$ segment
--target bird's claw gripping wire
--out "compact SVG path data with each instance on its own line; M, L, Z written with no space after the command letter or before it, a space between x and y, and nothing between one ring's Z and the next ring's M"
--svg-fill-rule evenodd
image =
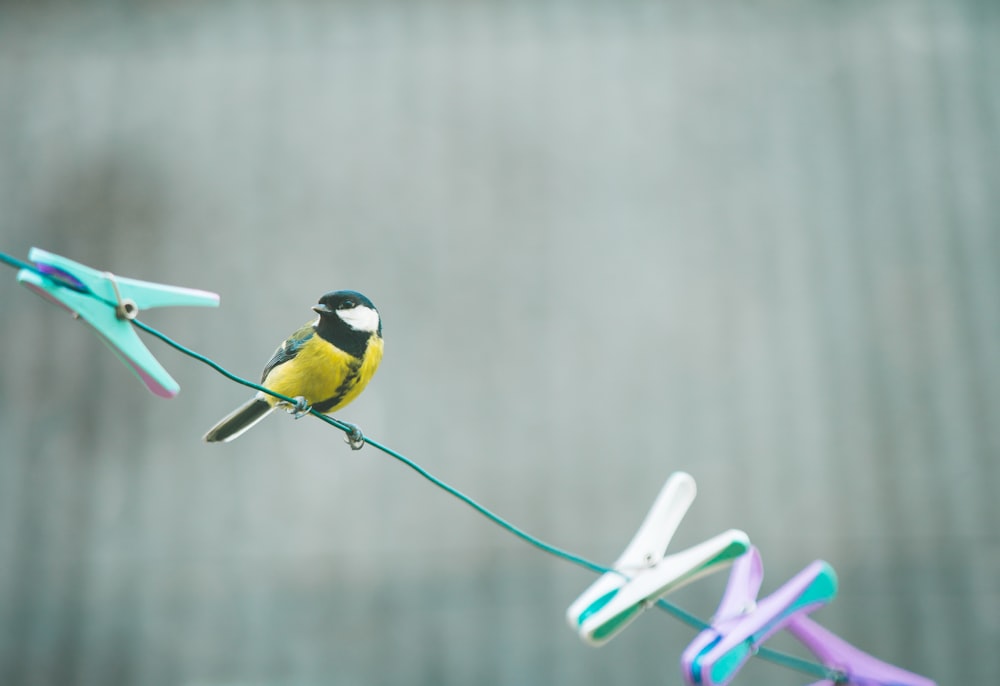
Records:
M294 416L295 419L299 419L311 413L311 407L303 396L298 396L294 398L295 404L287 403L287 411Z
M345 441L350 446L352 450L360 450L364 445L366 441L363 433L358 426L344 422L339 423L343 425L345 433ZM312 412L312 408L303 396L295 396L294 403L288 402L283 402L285 409L297 419L306 416Z
M345 441L350 446L352 450L359 450L365 445L365 438L360 428L352 424L344 423L346 430Z

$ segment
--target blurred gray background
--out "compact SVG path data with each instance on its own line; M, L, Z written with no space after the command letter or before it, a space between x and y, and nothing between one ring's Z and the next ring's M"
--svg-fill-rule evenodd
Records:
M1000 2L970 1L323 2L5 2L0 9L0 249L23 258L32 244L122 275L218 291L222 308L149 311L142 319L250 378L325 290L350 287L367 292L384 315L386 360L365 396L339 415L540 537L605 564L619 555L671 470L691 471L701 493L675 537L674 550L738 526L762 549L768 593L817 557L838 570L842 592L816 619L872 654L947 684L986 684L1000 680L1000 467ZM152 397L86 328L17 285L6 268L0 288L0 684L241 686L680 683L678 658L694 632L661 612L648 612L604 649L589 649L564 625L563 612L594 576L526 546L373 448L354 453L323 423L276 415L230 446L203 445L201 433L250 393L154 340L146 340L184 389L173 402ZM726 583L722 573L670 597L703 618L711 615ZM809 677L754 660L735 684L805 684Z

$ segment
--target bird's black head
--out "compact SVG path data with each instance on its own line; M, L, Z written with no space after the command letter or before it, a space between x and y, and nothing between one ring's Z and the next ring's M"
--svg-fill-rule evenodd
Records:
M350 352L349 348L355 348L360 345L362 352L369 336L373 334L380 336L382 332L380 316L373 303L364 295L355 291L343 290L327 293L321 297L318 304L311 308L320 315L316 325L318 333L335 345Z

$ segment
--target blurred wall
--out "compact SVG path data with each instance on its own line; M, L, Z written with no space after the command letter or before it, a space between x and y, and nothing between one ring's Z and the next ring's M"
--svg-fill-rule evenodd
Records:
M238 373L254 377L282 337L305 320L320 293L345 286L367 292L384 315L387 358L366 395L340 415L540 537L606 564L618 555L671 470L691 471L701 492L675 539L678 549L730 527L744 528L763 551L767 593L815 558L827 559L840 573L841 595L816 618L873 654L948 684L993 683L1000 677L1000 506L1000 355L1000 4L968 1L356 2L3 3L0 19L0 250L23 257L32 244L123 275L218 291L222 309L150 311L141 318ZM694 633L662 613L649 612L604 649L587 649L565 625L562 613L593 576L525 546L371 447L355 454L323 423L277 415L234 444L208 447L199 436L248 392L156 341L148 343L184 388L174 402L149 395L85 328L24 290L6 269L0 297L0 683L14 685L621 684L679 682L678 657ZM725 587L724 573L683 590L672 599L708 618ZM753 660L736 684L802 684L809 678Z

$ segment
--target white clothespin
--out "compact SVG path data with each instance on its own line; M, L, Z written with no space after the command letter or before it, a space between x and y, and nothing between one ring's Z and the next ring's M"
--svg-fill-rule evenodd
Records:
M750 548L749 538L742 530L730 530L680 552L665 557L666 550L672 537L696 495L696 486L693 477L683 472L675 472L669 477L634 537L613 565L614 572L605 573L580 596L567 610L567 621L584 641L596 646L607 642L647 607L663 596L703 576L722 569Z

